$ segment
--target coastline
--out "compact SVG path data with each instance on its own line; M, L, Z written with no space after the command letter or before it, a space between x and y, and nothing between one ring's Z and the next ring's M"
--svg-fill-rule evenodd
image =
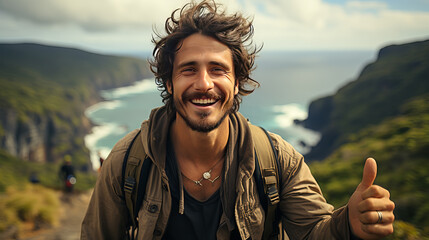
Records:
M307 118L309 105L312 100L335 91L346 82L355 78L363 64L371 58L373 53L364 52L318 52L314 53L290 52L271 53L267 52L259 57L258 66L253 73L254 78L259 80L262 86L249 96L244 97L239 111L253 123L281 136L303 154L307 154L321 139L321 134L304 127L298 123ZM153 78L148 81L140 80L129 86L100 91L100 95L104 100L86 109L85 114L94 124L90 134L85 137L85 144L90 151L92 164L96 170L100 164L96 151L100 150L102 157L106 157L113 145L127 132L139 126L142 120L147 119L151 109L162 103ZM145 98L138 95L146 91L153 91L154 94L148 94ZM99 147L103 145L109 147Z
M85 136L85 145L90 151L91 162L94 169L98 169L100 164L99 159L99 155L105 159L110 152L112 147L119 139L136 126L136 124L129 124L119 121L125 118L131 118L131 113L133 113L133 107L137 107L137 111L146 111L149 113L152 108L146 103L141 103L136 106L130 99L141 96L150 95L157 99L159 98L159 92L156 88L153 79L145 79L135 83L134 85L107 90L101 93L105 100L91 106L85 111L85 115L94 123L91 133ZM264 107L267 112L262 119L256 119L254 123L261 126L270 131L280 135L295 147L303 154L307 153L320 139L319 133L313 131L300 126L295 123L296 119L306 119L308 108L304 105L293 102L288 104ZM246 116L255 109L249 109L243 108L241 113ZM147 118L143 118L133 119L138 122Z
M112 134L123 135L129 131L130 127L124 124L115 124L103 118L98 118L94 116L98 111L105 110L114 110L120 107L123 107L123 102L122 98L136 94L140 94L156 90L156 86L153 79L144 78L146 79L139 80L130 85L120 87L106 90L101 90L99 93L103 100L92 105L87 108L84 113L85 117L93 124L91 130L84 138L85 145L88 149L90 153L90 158L93 170L97 170L100 166L99 158L101 157L105 159L111 151L111 148L98 145L99 141Z

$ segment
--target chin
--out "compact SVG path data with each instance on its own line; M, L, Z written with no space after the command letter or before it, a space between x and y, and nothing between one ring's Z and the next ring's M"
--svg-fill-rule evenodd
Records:
M194 131L205 133L211 132L219 127L228 115L228 113L225 113L219 120L209 121L207 116L203 117L198 120L190 120L189 118L182 116L180 112L179 113L186 123L188 127L189 127Z

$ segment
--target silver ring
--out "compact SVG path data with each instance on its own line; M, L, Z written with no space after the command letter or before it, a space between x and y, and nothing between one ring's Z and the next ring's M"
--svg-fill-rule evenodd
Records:
M376 211L378 215L378 219L377 224L382 222L383 217L382 212L378 211Z

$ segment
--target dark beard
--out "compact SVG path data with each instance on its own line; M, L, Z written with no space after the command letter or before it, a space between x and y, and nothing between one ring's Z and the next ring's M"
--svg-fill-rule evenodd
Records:
M212 131L220 126L220 125L229 114L233 112L232 107L232 103L228 108L228 109L224 114L219 120L219 121L213 124L211 124L205 121L209 114L207 113L199 113L199 121L192 121L188 118L179 110L177 109L182 109L183 111L183 108L179 108L175 105L178 103L174 101L175 108L177 113L183 118L188 127L189 127L194 131L200 132L203 133L207 133ZM184 93L182 98L184 102L189 101L194 98L203 98L201 97L217 99L221 101L225 100L223 96L215 94L210 92L204 93L200 93L196 92L198 93Z
M182 118L190 128L194 131L205 133L211 132L213 130L219 127L220 125L229 114L231 112L230 110L226 112L225 113L219 121L214 124L209 124L204 122L204 118L208 117L207 116L207 114L200 114L200 117L201 121L196 122L192 122L179 111L177 111Z

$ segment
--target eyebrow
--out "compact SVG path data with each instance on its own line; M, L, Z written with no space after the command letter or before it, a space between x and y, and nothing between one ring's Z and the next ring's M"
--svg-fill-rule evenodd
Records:
M182 63L177 66L178 68L179 69L184 68L182 67L193 66L197 64L196 61L189 61L191 62L186 62Z
M221 62L213 61L212 61L208 63L211 65L216 65L221 67L229 71L232 69L227 65Z

